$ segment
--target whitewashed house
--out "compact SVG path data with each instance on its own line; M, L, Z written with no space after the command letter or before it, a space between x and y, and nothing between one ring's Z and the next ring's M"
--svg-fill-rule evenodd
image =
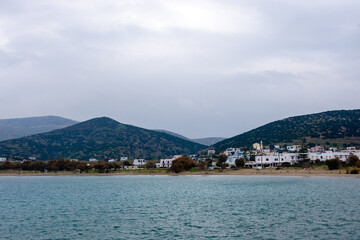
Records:
M170 158L172 159L161 159L159 164L157 164L157 167L162 168L170 168L172 166L172 162L176 159L174 158Z
M243 152L236 152L232 155L227 157L227 161L225 163L229 164L229 166L235 166L236 164L235 165L235 160L239 158L244 158Z
M301 146L299 145L289 145L288 147L287 145L287 150L293 152L297 151L301 149Z
M134 159L133 164L135 166L141 166L146 164L146 160L144 159Z
M3 157L0 157L0 162L4 162L8 159L7 158Z
M268 154L261 156L256 156L255 159L255 163L253 167L261 167L259 166L273 167L277 166L279 164L284 163L288 163L293 164L298 161L298 155L300 154L294 153L274 153L272 154Z

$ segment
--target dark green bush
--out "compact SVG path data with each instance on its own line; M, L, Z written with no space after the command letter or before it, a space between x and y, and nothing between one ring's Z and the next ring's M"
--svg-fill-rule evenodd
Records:
M342 163L340 159L339 161L339 158L334 158L336 159L330 159L325 161L325 164L328 166L329 170L333 170L338 169L340 168Z

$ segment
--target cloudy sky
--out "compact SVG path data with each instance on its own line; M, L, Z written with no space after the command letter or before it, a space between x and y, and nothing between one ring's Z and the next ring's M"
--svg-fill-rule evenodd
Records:
M100 116L109 116L121 122L152 129L168 129L192 138L215 136L230 137L272 121L291 116L337 109L360 109L360 0L313 0L309 1L283 0L126 0L0 0L0 118L57 115L81 121Z

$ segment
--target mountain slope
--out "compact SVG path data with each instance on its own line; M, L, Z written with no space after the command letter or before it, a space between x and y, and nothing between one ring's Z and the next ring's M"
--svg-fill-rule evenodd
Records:
M69 127L31 136L0 142L0 154L8 157L12 156L33 157L43 160L65 157L66 158L75 158L85 160L92 158L104 159L109 158L119 158L122 156L126 156L130 158L139 158L156 159L178 154L187 154L196 153L206 146L198 144L166 134L129 125L122 124L112 119L105 117L92 119Z
M201 144L208 146L213 145L221 141L225 140L225 138L219 137L209 137L207 138L203 138L191 139L191 141Z
M225 140L213 145L216 150L221 151L229 147L250 147L253 143L263 141L264 145L283 143L300 142L304 139L310 140L315 142L320 141L324 142L328 140L331 142L343 142L344 139L349 139L352 141L360 141L360 110L339 110L337 111L331 111L314 114L292 117L270 123L250 131Z
M163 130L157 129L155 131L167 133L168 134L177 137L190 141L204 145L209 146L221 141L225 139L226 138L218 137L212 137L202 138L190 139L184 136L177 133L172 132L167 130Z
M45 116L43 117L16 118L12 119L0 119L0 141L22 137L40 133L43 133L62 128L70 126L76 124L77 122L72 120L60 117L54 116Z
M190 141L192 140L180 134L166 130L158 129L154 129L154 131L165 133L176 137Z

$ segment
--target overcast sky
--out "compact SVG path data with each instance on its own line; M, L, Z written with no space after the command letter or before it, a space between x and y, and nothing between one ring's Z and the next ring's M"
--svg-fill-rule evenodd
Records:
M261 0L191 0L0 0L0 118L10 118L49 115L57 115L81 121L100 116L108 116L121 122L151 129L167 129L192 138L215 136L230 137L275 120L291 116L337 109L359 109L360 98L360 0L354 0Z

